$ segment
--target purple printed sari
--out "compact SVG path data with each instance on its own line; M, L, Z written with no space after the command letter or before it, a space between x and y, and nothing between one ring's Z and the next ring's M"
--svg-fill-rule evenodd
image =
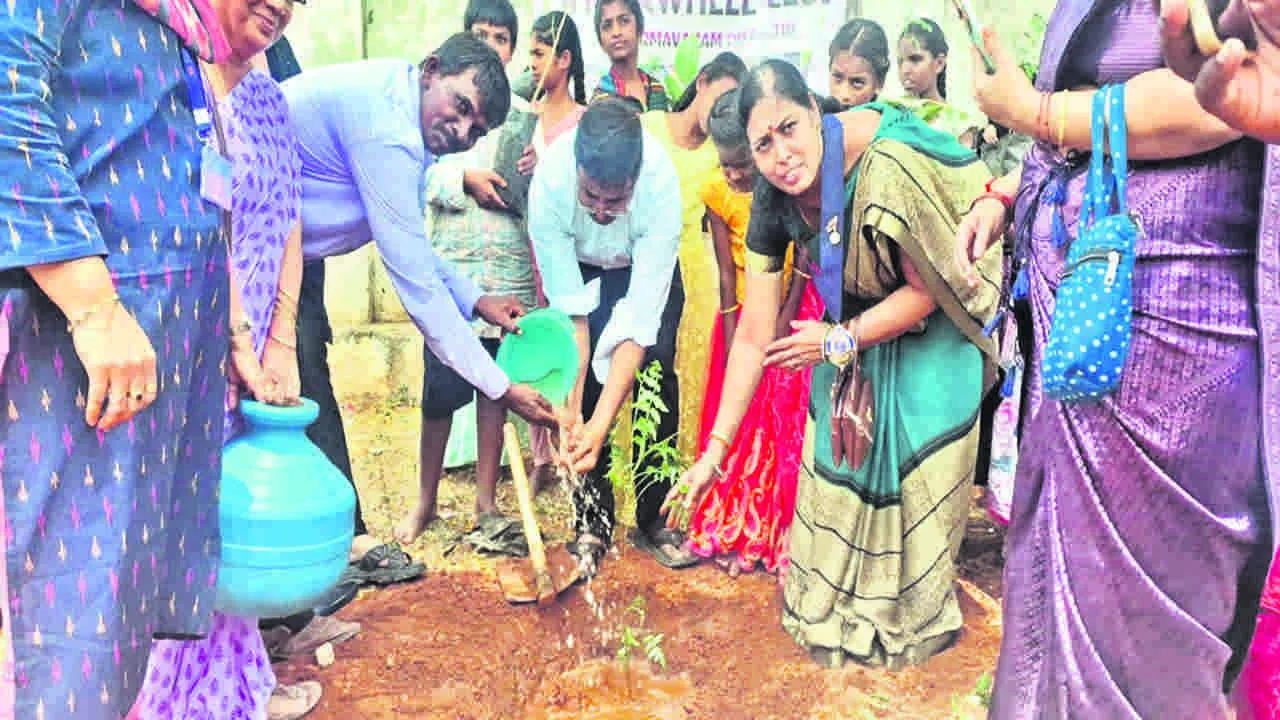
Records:
M269 75L254 69L219 104L219 114L225 121L228 152L233 165L231 280L239 285L243 307L252 327L254 348L260 357L265 347L274 310L286 241L300 214L300 162L284 96ZM255 619L214 614L211 634L199 641L162 640L153 647L145 684L136 709L140 720L265 720L267 705L276 681ZM227 441L243 430L239 413L228 407L225 417Z
M1042 395L1039 365L1054 315L1054 296L1066 251L1053 243L1054 185L1066 177L1062 214L1069 237L1075 237L1084 177L1040 144L1026 158L1017 222L1030 246L1029 277L1035 340L1026 423L1013 506L1005 580L1005 625L991 718L1226 718L1228 711L1223 685L1241 575L1268 535L1265 464L1276 469L1275 418L1277 398L1276 236L1272 221L1259 228L1265 152L1254 142L1240 141L1199 156L1157 163L1132 163L1128 202L1145 226L1133 284L1134 334L1122 386L1099 404L1059 403ZM1062 0L1049 23L1038 83L1043 91L1120 82L1162 65L1153 0ZM1277 186L1272 175L1266 184L1268 199Z

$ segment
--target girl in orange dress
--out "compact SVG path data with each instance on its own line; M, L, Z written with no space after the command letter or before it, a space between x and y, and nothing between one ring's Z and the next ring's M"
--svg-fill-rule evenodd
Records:
M759 565L772 574L785 569L788 533L794 510L796 487L804 434L809 382L809 371L795 373L779 369L767 369L723 465L724 475L690 516L688 539L691 550L704 558L714 558L734 576L741 570L750 571ZM745 274L744 251L755 174L745 133L737 117L738 93L735 89L717 100L708 127L720 157L720 168L708 175L700 193L708 211L720 279L721 315L713 330L708 383L701 419L700 452L711 442L725 442L709 436L719 407L726 360L740 313ZM778 335L791 333L791 321L820 319L823 307L804 270L789 270L788 294L778 321ZM807 268L808 262L802 258L797 266Z

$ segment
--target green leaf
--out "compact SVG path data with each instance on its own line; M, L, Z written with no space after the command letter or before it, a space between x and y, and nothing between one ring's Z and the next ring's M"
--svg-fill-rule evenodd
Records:
M657 429L655 421L649 417L641 417L634 420L633 425L633 430L636 435L651 438L656 435Z
M690 33L680 43L677 47L673 65L674 73L685 86L693 83L699 70L699 60L701 48L700 38L694 33Z
M667 670L667 663L664 651L661 646L664 636L661 634L654 634L646 637L644 643L646 655L649 661L660 666L663 670Z
M626 612L638 614L640 616L642 624L645 615L646 603L645 597L642 594L634 598L629 604L626 609Z
M667 73L664 78L663 82L666 94L669 98L673 99L681 97L685 91L687 85L679 81L674 74Z
M993 676L989 671L980 676L975 687L974 696L982 707L989 707L991 699L993 687Z

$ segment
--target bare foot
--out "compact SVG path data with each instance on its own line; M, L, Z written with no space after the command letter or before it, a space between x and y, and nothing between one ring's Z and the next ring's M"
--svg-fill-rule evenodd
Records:
M535 467L530 478L531 485L534 495L536 496L555 486L559 479L552 465L550 464L535 465Z
M408 545L415 541L438 517L434 510L418 506L404 517L396 526L394 532L394 539L402 545Z
M349 562L354 563L359 562L370 550L383 544L381 540L369 534L357 535L353 538L352 547L349 556Z

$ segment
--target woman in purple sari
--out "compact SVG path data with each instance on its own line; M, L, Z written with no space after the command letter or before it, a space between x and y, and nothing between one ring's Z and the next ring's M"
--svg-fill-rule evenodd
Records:
M1276 245L1270 222L1259 228L1264 162L1263 146L1245 139L1198 107L1192 87L1163 67L1154 0L1061 0L1050 20L1035 89L989 33L986 37L1000 70L975 80L980 104L993 121L1038 139L1020 169L980 199L961 229L961 244L982 251L994 232L1005 229L1005 196L1017 195L1013 234L1025 255L1034 340L1025 423L1009 532L1004 601L1004 637L991 713L992 718L1224 718L1229 716L1223 681L1233 650L1243 650L1257 595L1240 591L1242 578L1260 583L1270 548L1263 461L1275 461L1276 436L1263 432L1262 408L1276 408L1276 398L1263 402L1260 389L1280 368L1261 369L1260 357L1277 358L1276 337L1263 331L1266 285L1260 283ZM1130 170L1128 202L1143 228L1133 282L1133 336L1121 386L1096 404L1061 403L1042 394L1039 369L1051 325L1066 246L1075 238L1085 177L1079 150L1089 148L1092 95L1098 86L1125 82Z
M232 51L228 62L204 67L232 167L231 300L232 328L230 369L234 370L224 417L226 441L243 431L243 421L235 407L238 395L274 404L296 402L300 385L296 355L297 298L301 281L300 164L296 140L283 93L267 73L252 66L253 59L279 38L292 17L294 0L212 0ZM165 640L156 644L134 715L141 720L204 720L208 719L293 720L307 714L319 700L320 686L314 681L278 687L256 619L215 613L209 637L198 641Z

